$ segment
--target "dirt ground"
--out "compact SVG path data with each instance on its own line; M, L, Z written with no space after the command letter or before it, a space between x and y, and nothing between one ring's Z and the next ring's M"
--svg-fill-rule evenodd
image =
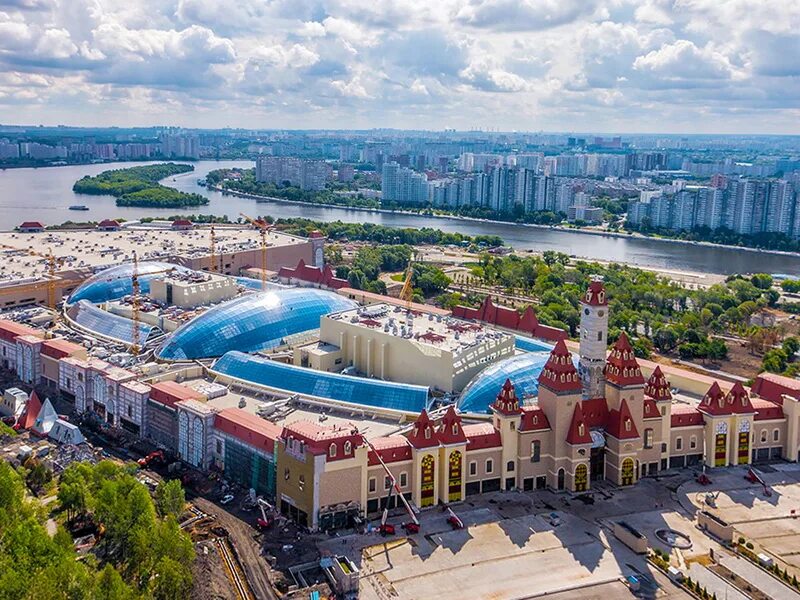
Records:
M197 546L197 557L193 567L194 581L191 596L192 600L236 600L238 596L234 590L227 575L221 558L212 544L204 543Z

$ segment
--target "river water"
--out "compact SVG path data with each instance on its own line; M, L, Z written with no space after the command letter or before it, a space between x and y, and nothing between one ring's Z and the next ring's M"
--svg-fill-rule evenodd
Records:
M276 202L263 202L223 195L197 186L196 181L213 169L235 166L252 168L252 161L200 161L195 163L195 171L167 179L163 183L183 191L201 193L210 199L207 206L185 209L160 209L116 206L112 196L75 195L71 189L74 182L84 175L94 175L111 168L120 168L128 165L120 163L25 169L0 170L0 230L10 230L25 220L39 220L46 224L57 224L69 220L98 220L118 217L130 220L146 216L163 216L197 213L227 215L234 220L240 212L253 215L271 215L275 217L303 217L320 221L369 222L398 227L430 227L469 235L497 234L516 249L553 250L577 256L673 270L729 274L736 273L768 272L800 276L800 255L780 255L735 249L663 242L654 240L597 235L500 223L373 212ZM87 205L91 210L84 212L70 211L68 207L75 204Z

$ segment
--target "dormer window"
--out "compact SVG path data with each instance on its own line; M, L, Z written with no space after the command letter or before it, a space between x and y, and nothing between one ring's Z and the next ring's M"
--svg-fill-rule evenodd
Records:
M534 415L532 421L534 425L537 425L538 423L538 415Z
M605 291L602 290L598 292L598 301L601 305L604 301L605 297Z
M457 423L454 423L452 426L452 434L454 435L458 435L459 428Z
M331 443L329 447L329 456L332 458L336 456L337 452L336 444L335 443Z
M426 426L424 435L425 439L430 439L431 437L431 431L429 426Z
M584 436L585 432L585 427L583 423L580 423L578 427L578 432L579 436Z
M631 421L630 419L626 419L625 424L625 430L629 432L631 431Z
M350 441L346 441L344 445L344 451L345 455L347 455L351 454L352 450L352 444Z

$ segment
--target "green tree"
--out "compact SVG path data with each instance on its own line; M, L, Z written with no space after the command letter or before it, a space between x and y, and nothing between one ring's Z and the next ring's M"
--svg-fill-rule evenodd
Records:
M678 337L673 328L667 327L663 327L656 331L653 340L656 347L660 352L667 353L671 352L677 347L678 341Z
M159 516L164 517L171 516L177 519L183 513L186 503L185 492L179 480L170 480L159 483L155 492L155 500L156 506Z
M152 600L174 600L188 597L191 587L191 575L185 567L179 563L169 558L165 558L156 566L150 587Z
M781 373L787 368L787 357L785 352L781 349L772 349L765 352L762 362L762 368L767 371L775 373Z
M759 273L753 275L750 280L753 285L759 289L766 290L770 289L773 284L773 279L771 275L763 273Z

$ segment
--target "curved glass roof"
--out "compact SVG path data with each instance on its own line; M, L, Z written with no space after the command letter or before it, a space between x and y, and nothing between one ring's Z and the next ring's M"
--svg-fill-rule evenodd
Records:
M133 263L125 263L96 273L81 284L69 297L67 303L74 304L83 299L95 304L119 299L133 292L132 276L133 272ZM150 281L164 275L163 271L173 269L187 273L192 273L190 269L169 263L152 261L139 262L138 269L141 294L147 294L150 290Z
M428 407L428 388L423 386L389 382L319 371L282 363L232 350L216 361L212 370L225 375L291 393L296 393L363 405L417 413Z
M538 394L538 378L550 355L550 351L538 351L519 354L494 364L490 366L475 376L464 389L458 401L458 407L462 412L483 413L488 412L490 405L494 402L506 379L510 379L520 400ZM573 361L577 366L577 358L573 355Z
M515 346L517 350L528 352L534 352L545 351L550 352L554 346L538 340L527 337L516 335L515 338Z
M67 316L82 328L99 336L130 345L133 345L133 332L134 322L124 317L110 313L98 307L86 300L81 300L67 309ZM146 342L152 333L161 331L159 329L143 323L139 323L139 339L142 344Z
M165 360L188 360L219 357L231 350L251 352L277 347L283 344L286 337L316 329L320 327L320 317L330 313L355 308L357 303L329 291L307 288L288 289L247 294L215 306L179 328L168 337L157 351L157 356Z

